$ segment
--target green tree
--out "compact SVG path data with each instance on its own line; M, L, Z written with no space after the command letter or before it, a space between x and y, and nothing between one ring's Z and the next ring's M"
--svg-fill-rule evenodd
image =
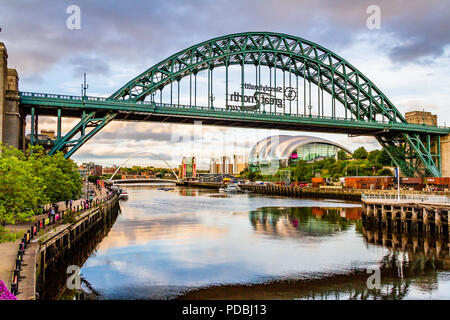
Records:
M254 180L262 179L262 174L261 176L260 171L252 171L248 172L247 178L251 181L256 181Z
M389 169L386 168L378 170L377 175L380 176L393 176L392 171Z
M30 147L26 154L14 148L10 147L1 146L0 163L0 221L7 223L14 223L18 221L28 220L31 216L41 213L41 206L50 202L52 203L65 200L76 199L81 195L82 187L82 181L75 164L72 160L65 159L61 152L51 156L46 156L42 147Z
M32 162L27 160L25 156L21 152L16 149L2 146L0 158L0 220L5 223L13 223L26 220L36 212L39 212L39 206L45 204L48 200L44 192L45 188L42 177L37 176Z
M338 160L346 160L348 159L347 154L344 150L340 149L338 152L338 156L337 154Z
M296 182L307 181L311 179L311 165L310 165L304 160L299 160L297 163L293 173L294 178Z
M388 153L383 149L384 150L381 150L377 157L377 159L376 161L382 165L387 166L391 165L392 161Z
M82 192L82 179L77 170L76 164L71 159L65 159L62 152L58 152L52 156L48 156L42 153L34 152L30 155L29 159L34 165L37 175L43 178L43 182L45 187L44 191L50 203L55 203L59 201L66 201L79 198Z
M99 180L102 178L99 176L89 176L88 179L88 181L92 183L96 183L98 179Z
M353 156L354 159L367 159L368 155L368 154L367 150L363 147L360 147L354 151Z
M368 153L368 159L371 163L375 163L378 162L378 158L380 153L381 153L381 150L373 150Z

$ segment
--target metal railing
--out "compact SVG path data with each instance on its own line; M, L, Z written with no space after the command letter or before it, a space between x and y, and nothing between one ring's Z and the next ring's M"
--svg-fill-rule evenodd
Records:
M161 103L150 101L132 101L132 102L125 100L111 100L105 97L62 95L45 93L23 92L19 92L21 97L32 97L50 99L59 99L81 101L94 101L107 102L113 104L124 104L128 103L131 105L154 105L161 107L179 109L193 109L211 111L216 111L234 113L247 114L271 117L275 116L291 118L296 118L320 120L328 120L358 123L367 125L367 123L397 125L406 125L412 128L423 129L424 125L407 123L386 121L384 117L381 119L373 121L361 120L353 118L336 117L307 114L288 113L284 112L260 111L240 110L215 107L214 108L203 106L199 106L179 104ZM433 127L443 129L448 129L448 126L437 126L427 125L427 127Z
M396 194L362 194L361 197L362 201L367 200L380 201L391 200L404 203L409 202L432 203L446 204L450 204L450 198L445 195L438 195L416 194L400 194L400 197Z

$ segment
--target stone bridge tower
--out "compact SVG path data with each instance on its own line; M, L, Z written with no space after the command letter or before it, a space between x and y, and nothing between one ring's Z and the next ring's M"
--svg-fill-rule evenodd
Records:
M443 177L450 177L450 134L445 136L440 137L440 145L434 142L432 144L432 148L436 153L438 150L440 147L441 159L441 173ZM410 123L422 124L438 126L437 118L437 115L432 114L431 112L419 111L406 112L405 116L406 120Z
M445 135L447 136L441 137L440 143L441 141L441 149L442 169L442 176L445 177L450 177L450 135Z
M8 54L5 45L0 42L0 141L4 144L10 145L22 150L25 150L25 138L26 116L21 110L19 105L18 74L15 69L9 69L7 65Z

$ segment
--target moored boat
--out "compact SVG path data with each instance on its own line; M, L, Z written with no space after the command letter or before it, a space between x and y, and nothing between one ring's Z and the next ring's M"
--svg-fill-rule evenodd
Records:
M122 191L119 195L119 200L128 200L128 195L126 191Z

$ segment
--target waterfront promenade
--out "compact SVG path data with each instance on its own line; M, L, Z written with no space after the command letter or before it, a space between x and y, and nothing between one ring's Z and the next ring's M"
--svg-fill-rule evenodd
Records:
M17 251L20 243L21 243L21 237L14 242L10 242L0 243L0 279L4 282L8 289L11 287L12 280L14 272L17 255ZM33 216L31 221L8 225L6 227L9 231L25 233L36 221L47 218L47 214L41 214L43 215ZM91 186L95 192L94 200L99 199L104 199L107 195L107 189L103 187L100 191L91 184ZM58 203L59 212L67 210L64 200ZM82 202L86 199L84 198L73 201L73 207L82 206ZM48 227L47 232L52 229Z
M239 184L239 188L250 192L275 196L300 197L320 198L324 198L348 200L361 201L363 194L368 195L385 195L395 199L397 195L397 190L380 190L358 189L332 188L322 188L296 187L272 185L268 186L264 185L248 184ZM406 195L410 196L423 194L423 191L400 190L402 197ZM433 192L432 194L436 196L448 196L449 192ZM201 187L202 186L192 184L191 186Z

